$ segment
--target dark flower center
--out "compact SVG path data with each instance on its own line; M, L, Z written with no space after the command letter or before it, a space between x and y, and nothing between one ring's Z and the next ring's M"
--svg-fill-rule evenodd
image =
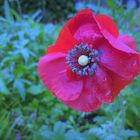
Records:
M71 68L72 72L76 73L77 75L82 76L93 75L97 65L97 63L99 59L99 55L98 50L96 50L90 47L86 44L82 44L75 46L72 50L68 52L67 57L66 56L68 66Z

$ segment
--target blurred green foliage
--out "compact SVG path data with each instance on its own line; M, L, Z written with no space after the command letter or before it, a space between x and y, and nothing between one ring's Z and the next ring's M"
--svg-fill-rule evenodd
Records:
M46 22L52 22L61 21L67 18L67 17L70 13L74 13L76 11L74 7L74 0L8 0L10 7L16 11L21 16L32 15L34 12L39 11L41 15L41 21ZM5 0L1 1L0 2L0 11L2 15L4 15L3 8L5 7L1 6L4 4Z
M52 45L55 41L62 26L57 24L45 24L39 23L41 14L38 10L30 16L22 17L13 9L9 5L8 1L5 0L3 7L3 12L6 17L0 17L0 90L0 140L14 140L12 139L20 140L66 140L140 140L140 76L136 78L133 83L122 91L122 96L124 97L125 113L125 129L121 128L122 119L121 108L118 97L115 102L109 105L103 105L99 111L91 113L81 113L70 109L61 103L46 90L40 81L37 72L37 64L39 60L45 53L47 46ZM136 39L138 48L140 49L140 38L139 40L140 32L140 19L139 10L134 7L124 6L118 1L109 0L107 4L100 1L97 3L82 1L76 4L75 10L79 10L87 7L91 9L96 13L103 13L112 16L116 22L119 28L121 33L127 33L134 36ZM57 19L57 12L51 10L56 17Z

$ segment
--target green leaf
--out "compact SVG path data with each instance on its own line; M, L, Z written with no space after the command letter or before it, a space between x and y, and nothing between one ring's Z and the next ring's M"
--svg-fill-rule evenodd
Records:
M112 9L114 8L114 0L108 0L107 2L108 6Z
M53 138L53 134L49 129L47 125L43 125L39 130L39 134L37 135L39 135L43 138L45 139L52 140L51 138Z
M11 13L16 19L17 20L21 20L21 18L17 12L13 9L11 9Z
M64 133L64 132L66 128L66 124L59 121L60 122L56 122L54 126L54 133Z
M21 53L26 63L28 60L30 55L29 54L29 50L25 48L23 48L22 50L21 48Z
M28 89L28 93L29 92L34 95L36 95L40 94L44 91L44 87L43 87L40 85L33 85Z
M0 81L0 93L7 94L5 95L9 94L9 91L6 86L3 80L1 78Z
M65 136L65 140L88 140L84 138L81 133L78 132L74 130L71 130L67 132Z
M13 17L11 13L9 4L7 0L5 0L4 3L4 12L5 16L8 21L14 21Z
M25 100L26 95L24 85L22 81L23 80L16 80L14 83L14 88L17 89L23 101L25 101Z
M42 12L40 9L38 10L32 15L30 19L34 21L36 19L41 16L41 12Z
M133 137L137 137L139 134L135 131L127 129L128 130L123 130L121 133L122 136L128 138Z

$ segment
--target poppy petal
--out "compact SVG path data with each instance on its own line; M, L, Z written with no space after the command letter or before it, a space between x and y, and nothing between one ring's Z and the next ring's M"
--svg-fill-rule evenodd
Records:
M88 9L83 9L85 10L82 10L79 12L72 18L66 23L68 28L69 28L72 34L74 35L77 31L78 29L85 25L92 24L96 25L97 27L96 21L95 23L93 12L92 11Z
M55 96L59 99L63 101L71 101L77 99L80 95L82 91L83 85L82 81L77 79L73 79L73 80L68 77L67 75L67 71L65 68L65 70L59 73L57 77L53 79L53 83L52 90L55 94Z
M68 78L67 76L66 69L65 54L61 53L51 53L41 58L38 65L38 71L40 78L45 86L49 90L56 95L59 99L64 100L71 100L75 99L80 95L82 88L82 81L74 79L74 80Z
M137 54L125 53L114 48L112 48L112 47L108 42L104 41L104 43L102 40L102 44L99 45L99 48L98 48L101 54L100 55L100 63L102 63L105 67L114 72L123 78L127 80L129 80L133 78L134 77L139 74L140 70L140 55Z
M80 96L76 100L70 101L65 101L67 102L62 101L64 104L76 110L83 112L89 112L97 110L100 108L101 103L95 95L95 91L94 88L90 88L93 87L93 77L86 77L83 81L84 87L82 92Z
M58 75L59 72L63 71L63 70L65 67L65 54L61 53L52 53L54 54L49 54L42 57L40 60L38 64L38 72L39 76L41 79L46 88L48 88L50 91L52 83L52 78Z
M137 52L129 47L129 46L125 44L121 41L114 37L104 29L98 24L98 28L99 27L101 32L105 38L108 42L113 48L118 49L118 50L126 53L137 54Z
M85 9L86 10L82 10L67 22L63 27L59 35L58 34L58 39L56 41L55 45L53 47L49 47L47 51L47 53L60 52L66 53L70 50L77 44L82 42L83 43L91 41L95 40L95 38L98 38L99 30L97 25L93 17L93 14L91 10ZM98 31L98 35L97 33Z
M112 86L111 88L112 84L112 80L104 68L100 66L101 67L97 67L97 68L94 75L94 79L93 86L95 86L96 90L96 96L101 102L106 103L110 103L114 101L114 96L112 90Z
M82 43L93 43L94 41L94 45L101 37L102 39L102 36L95 20L95 19L94 15L92 11L88 9L84 9L86 10L82 10L67 22L63 27L59 35L54 46L48 47L47 51L47 54L57 52L61 52L66 53L70 50L76 45Z
M55 45L53 46L48 47L46 51L47 54L57 52L61 52L66 53L70 50L77 44L78 44L77 40L73 37L66 25L65 24L61 31L59 35L57 40L56 41Z
M124 89L127 85L131 83L133 79L127 80L126 80L119 76L117 74L110 71L109 70L109 74L112 80L112 89L114 96L117 96L119 94L122 89Z
M57 39L55 44L57 48L58 47L62 52L66 53L70 50L77 44L78 44L77 40L74 38L70 30L67 26L67 22L62 29L58 37L58 39Z
M118 40L123 42L124 43L129 47L134 50L137 51L136 44L136 43L135 39L128 35L124 34L122 36L121 34L118 38Z
M96 39L101 37L101 34L98 27L96 22L94 18L94 15L92 11L88 9L83 9L85 10L82 10L66 23L66 25L71 32L75 39L80 43L82 42L83 43L87 43L92 42Z
M102 27L102 28L106 30L115 37L118 37L119 33L118 29L114 21L113 20L113 19L106 15L100 14L96 16L96 19L98 22Z
M75 32L74 38L75 37L78 41L79 42L91 44L94 44L94 46L96 42L101 38L102 38L102 36L99 31L97 27L97 25L91 24L87 24L82 26Z
M46 51L46 54L54 53L61 52L60 48L55 46L54 44L53 46L49 46Z

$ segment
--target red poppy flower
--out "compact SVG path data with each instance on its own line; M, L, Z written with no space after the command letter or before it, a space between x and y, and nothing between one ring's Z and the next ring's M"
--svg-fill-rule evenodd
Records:
M127 35L120 35L116 25L113 20L109 17L105 15L94 15L91 10L86 9L81 11L67 22L62 29L55 44L47 49L45 56L40 59L38 66L38 71L40 78L47 89L51 91L54 95L66 105L72 108L83 112L87 112L94 111L98 109L102 103L111 103L114 99L124 87L130 83L140 72L140 56L137 52L135 40L131 37Z

